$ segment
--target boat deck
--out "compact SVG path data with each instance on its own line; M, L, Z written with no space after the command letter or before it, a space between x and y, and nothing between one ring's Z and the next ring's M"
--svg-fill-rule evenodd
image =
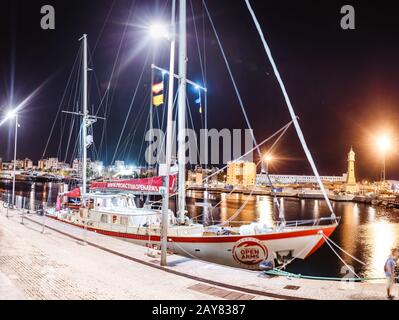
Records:
M301 299L385 299L385 283L345 283L329 281L290 279L283 277L268 278L259 272L237 269L175 255L168 255L169 267L159 267L159 255L151 257L147 255L147 249L127 242L83 230L55 220L34 215L26 215L22 226L20 211L9 210L9 218L5 218L6 210L1 205L0 216L0 286L9 290L0 290L0 298L31 299L155 299ZM41 234L43 220L46 224L45 235ZM87 246L81 245L86 234Z

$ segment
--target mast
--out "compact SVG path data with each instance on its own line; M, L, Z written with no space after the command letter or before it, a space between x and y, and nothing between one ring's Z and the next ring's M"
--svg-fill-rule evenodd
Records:
M169 184L171 168L172 147L173 125L174 82L175 56L175 0L172 0L171 30L170 49L170 61L168 97L167 118L166 150L166 156L165 163L166 167L165 180L165 189L163 197L162 210L161 239L161 266L167 266L166 256L167 258L167 234L168 230L169 208Z
M186 120L186 100L187 68L187 49L186 26L186 0L180 0L179 3L179 71L178 69L179 77L178 116L178 170L179 176L178 185L179 189L178 196L178 216L179 222L183 224L185 220L186 194L186 185L185 168L186 170L185 155L186 151L185 146L186 132L185 128Z
M82 195L85 195L87 191L87 136L88 114L88 84L87 86L88 79L87 75L88 71L87 52L87 36L85 33L82 38L83 40L83 104L83 112L82 135L82 145L83 150L82 161Z
M154 70L152 66L155 62L155 48L153 48L152 51L152 58L150 88L150 107L149 111L150 123L149 128L150 132L150 136L149 138L151 143L153 140L153 110L154 106L153 103L153 99L154 93L153 95L154 75ZM148 167L149 171L150 172L154 164L153 163L153 151L152 146L151 144L150 151L149 163ZM151 197L149 196L151 195L147 195L146 203L147 202L149 202Z

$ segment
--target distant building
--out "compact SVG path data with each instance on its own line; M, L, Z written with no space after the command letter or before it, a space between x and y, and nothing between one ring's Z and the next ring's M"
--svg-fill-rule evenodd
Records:
M72 169L77 172L81 172L82 170L82 160L77 158L75 160L74 158L72 165ZM92 168L92 163L91 159L87 159L87 166L88 168Z
M314 184L318 183L316 177L317 176L297 175L269 175L272 184ZM321 176L321 181L327 183L342 183L346 181L346 174L340 176ZM270 183L268 179L266 174L257 174L256 180L258 185L269 185Z
M206 169L200 166L197 166L194 170L190 170L188 173L188 177L187 181L189 185L202 186L205 184L206 177L210 177L208 180L208 184L213 185L217 184L218 182L218 177L216 173L219 169L214 167Z
M356 182L355 171L355 153L352 147L348 155L348 166L347 177L345 187L345 192L352 193L353 193L359 192L359 187Z
M251 162L239 161L235 161L233 162L229 162L227 166L227 177L226 184L234 186L252 186L256 184L256 167L255 163Z
M120 160L116 160L115 163L115 167L120 170L123 170L125 167L125 162Z
M23 166L24 170L29 170L33 169L33 161L30 159L29 158L25 158L23 161Z
M2 170L12 170L13 168L13 163L9 162L2 162Z

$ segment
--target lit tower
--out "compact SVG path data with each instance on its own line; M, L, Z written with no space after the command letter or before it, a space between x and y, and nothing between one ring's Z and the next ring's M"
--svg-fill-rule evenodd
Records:
M346 182L345 191L350 193L354 193L359 191L359 189L356 182L355 171L355 151L354 153L352 146L351 149L348 155L348 168Z

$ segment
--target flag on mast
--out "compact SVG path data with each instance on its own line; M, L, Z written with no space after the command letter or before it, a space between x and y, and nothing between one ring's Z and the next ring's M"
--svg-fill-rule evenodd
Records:
M153 104L156 108L164 103L164 97L163 93L164 89L164 85L163 81L152 85L153 100Z
M159 93L163 92L164 88L164 84L163 81L155 84L153 84L152 89L154 95L158 95Z

